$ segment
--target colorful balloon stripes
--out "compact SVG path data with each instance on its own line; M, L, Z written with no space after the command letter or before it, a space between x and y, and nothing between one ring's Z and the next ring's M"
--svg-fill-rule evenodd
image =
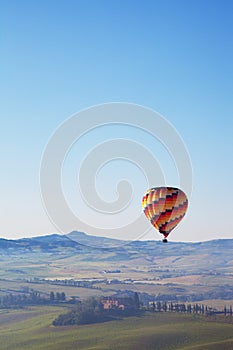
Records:
M175 228L185 215L188 205L188 200L184 192L178 188L168 187L158 187L156 188L152 188L147 191L143 197L142 202L142 206L145 214L148 219L157 230L166 237L168 236L171 231Z

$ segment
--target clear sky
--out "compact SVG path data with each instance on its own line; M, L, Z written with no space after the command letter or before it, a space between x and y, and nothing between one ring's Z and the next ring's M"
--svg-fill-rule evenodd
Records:
M93 105L110 102L128 102L143 105L161 113L175 128L185 142L192 162L193 172L193 189L187 216L169 237L176 241L195 241L219 238L233 238L232 203L233 193L232 184L233 174L233 24L233 1L202 0L106 1L101 0L17 1L1 1L0 10L0 40L1 44L0 65L1 84L0 89L1 101L0 105L1 125L0 131L1 159L0 237L14 238L47 234L56 232L56 228L51 224L44 210L41 199L39 181L40 163L44 148L56 128L74 113ZM137 130L129 137L126 130L119 126L119 130L104 131L76 144L69 157L64 171L66 195L75 206L73 188L69 180L75 173L80 154L95 146L95 140L102 143L106 135L137 139ZM103 181L110 194L117 172L112 161L103 179L99 178L97 182L99 193L103 190ZM131 177L133 172L129 165L118 164L119 176L124 177L124 168ZM143 192L145 182L137 172L135 187ZM164 159L158 145L150 150L159 159ZM152 230L148 238L160 239L160 235ZM144 194L136 190L135 199ZM101 195L110 201L106 192ZM171 174L166 175L171 183Z

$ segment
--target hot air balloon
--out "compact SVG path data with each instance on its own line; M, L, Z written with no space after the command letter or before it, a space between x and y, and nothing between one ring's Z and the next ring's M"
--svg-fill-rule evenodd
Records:
M166 243L167 241L167 237L172 230L174 229L183 218L186 212L188 205L188 200L184 192L178 188L168 187L156 187L148 190L143 197L142 202L142 206L145 214L148 219L151 223L164 237L163 242Z

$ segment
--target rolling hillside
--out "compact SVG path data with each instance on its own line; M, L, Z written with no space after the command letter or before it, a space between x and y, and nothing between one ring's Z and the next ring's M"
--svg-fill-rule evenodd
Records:
M6 293L10 284L13 291L18 291L23 284L38 282L37 290L44 292L51 289L50 285L63 285L67 294L80 296L82 291L79 287L82 282L91 294L99 293L107 295L128 290L145 293L154 297L164 299L188 301L218 299L233 300L233 239L222 240L194 243L172 242L165 244L159 241L142 241L124 242L101 237L94 237L78 232L73 232L65 236L56 234L45 236L15 240L0 239L0 276L1 282L0 293Z
M94 325L55 327L52 326L52 321L62 310L57 307L40 307L22 311L10 311L4 314L0 314L0 326L1 350L23 350L27 349L34 350L68 350L73 349L88 350L92 349L107 350L111 349L116 350L195 350L232 350L233 346L233 325L217 322L208 322L207 320L191 315L164 313L148 314L142 317L131 317L126 319Z

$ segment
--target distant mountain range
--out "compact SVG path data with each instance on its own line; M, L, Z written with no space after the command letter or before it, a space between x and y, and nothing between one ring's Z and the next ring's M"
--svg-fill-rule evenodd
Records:
M89 247L90 248L110 248L124 245L128 243L127 241L121 241L116 239L112 239L104 237L100 237L88 235L82 232L75 231L66 235L58 234L54 234L35 237L29 238L24 238L13 240L11 240L0 238L0 249L10 249L30 251L34 248L40 248L43 250L59 249L59 247L68 247L80 250L80 249Z
M164 296L170 300L177 298L184 300L227 299L233 299L233 239L222 239L196 243L170 242L165 244L160 241L132 241L128 242L101 237L91 236L81 232L72 232L67 235L51 234L51 235L13 240L0 239L0 277L1 285L12 283L29 281L62 280L63 286L70 280L87 280L92 292L110 293L127 290L145 292L149 294L156 294L159 299ZM13 290L8 287L3 288L2 293L6 288Z
M154 259L164 259L167 257L175 263L176 262L175 266L185 260L185 265L189 265L189 261L192 261L192 269L195 265L199 269L224 269L229 270L233 265L233 239L222 239L203 242L190 243L188 242L170 242L165 244L160 241L124 241L88 235L82 232L73 231L67 235L52 234L50 235L12 240L4 239L0 239L0 248L3 254L37 253L58 252L61 256L63 252L66 256L70 254L89 255L94 259L103 259L108 256L110 252L112 259L118 261L137 258L145 258L149 261Z

